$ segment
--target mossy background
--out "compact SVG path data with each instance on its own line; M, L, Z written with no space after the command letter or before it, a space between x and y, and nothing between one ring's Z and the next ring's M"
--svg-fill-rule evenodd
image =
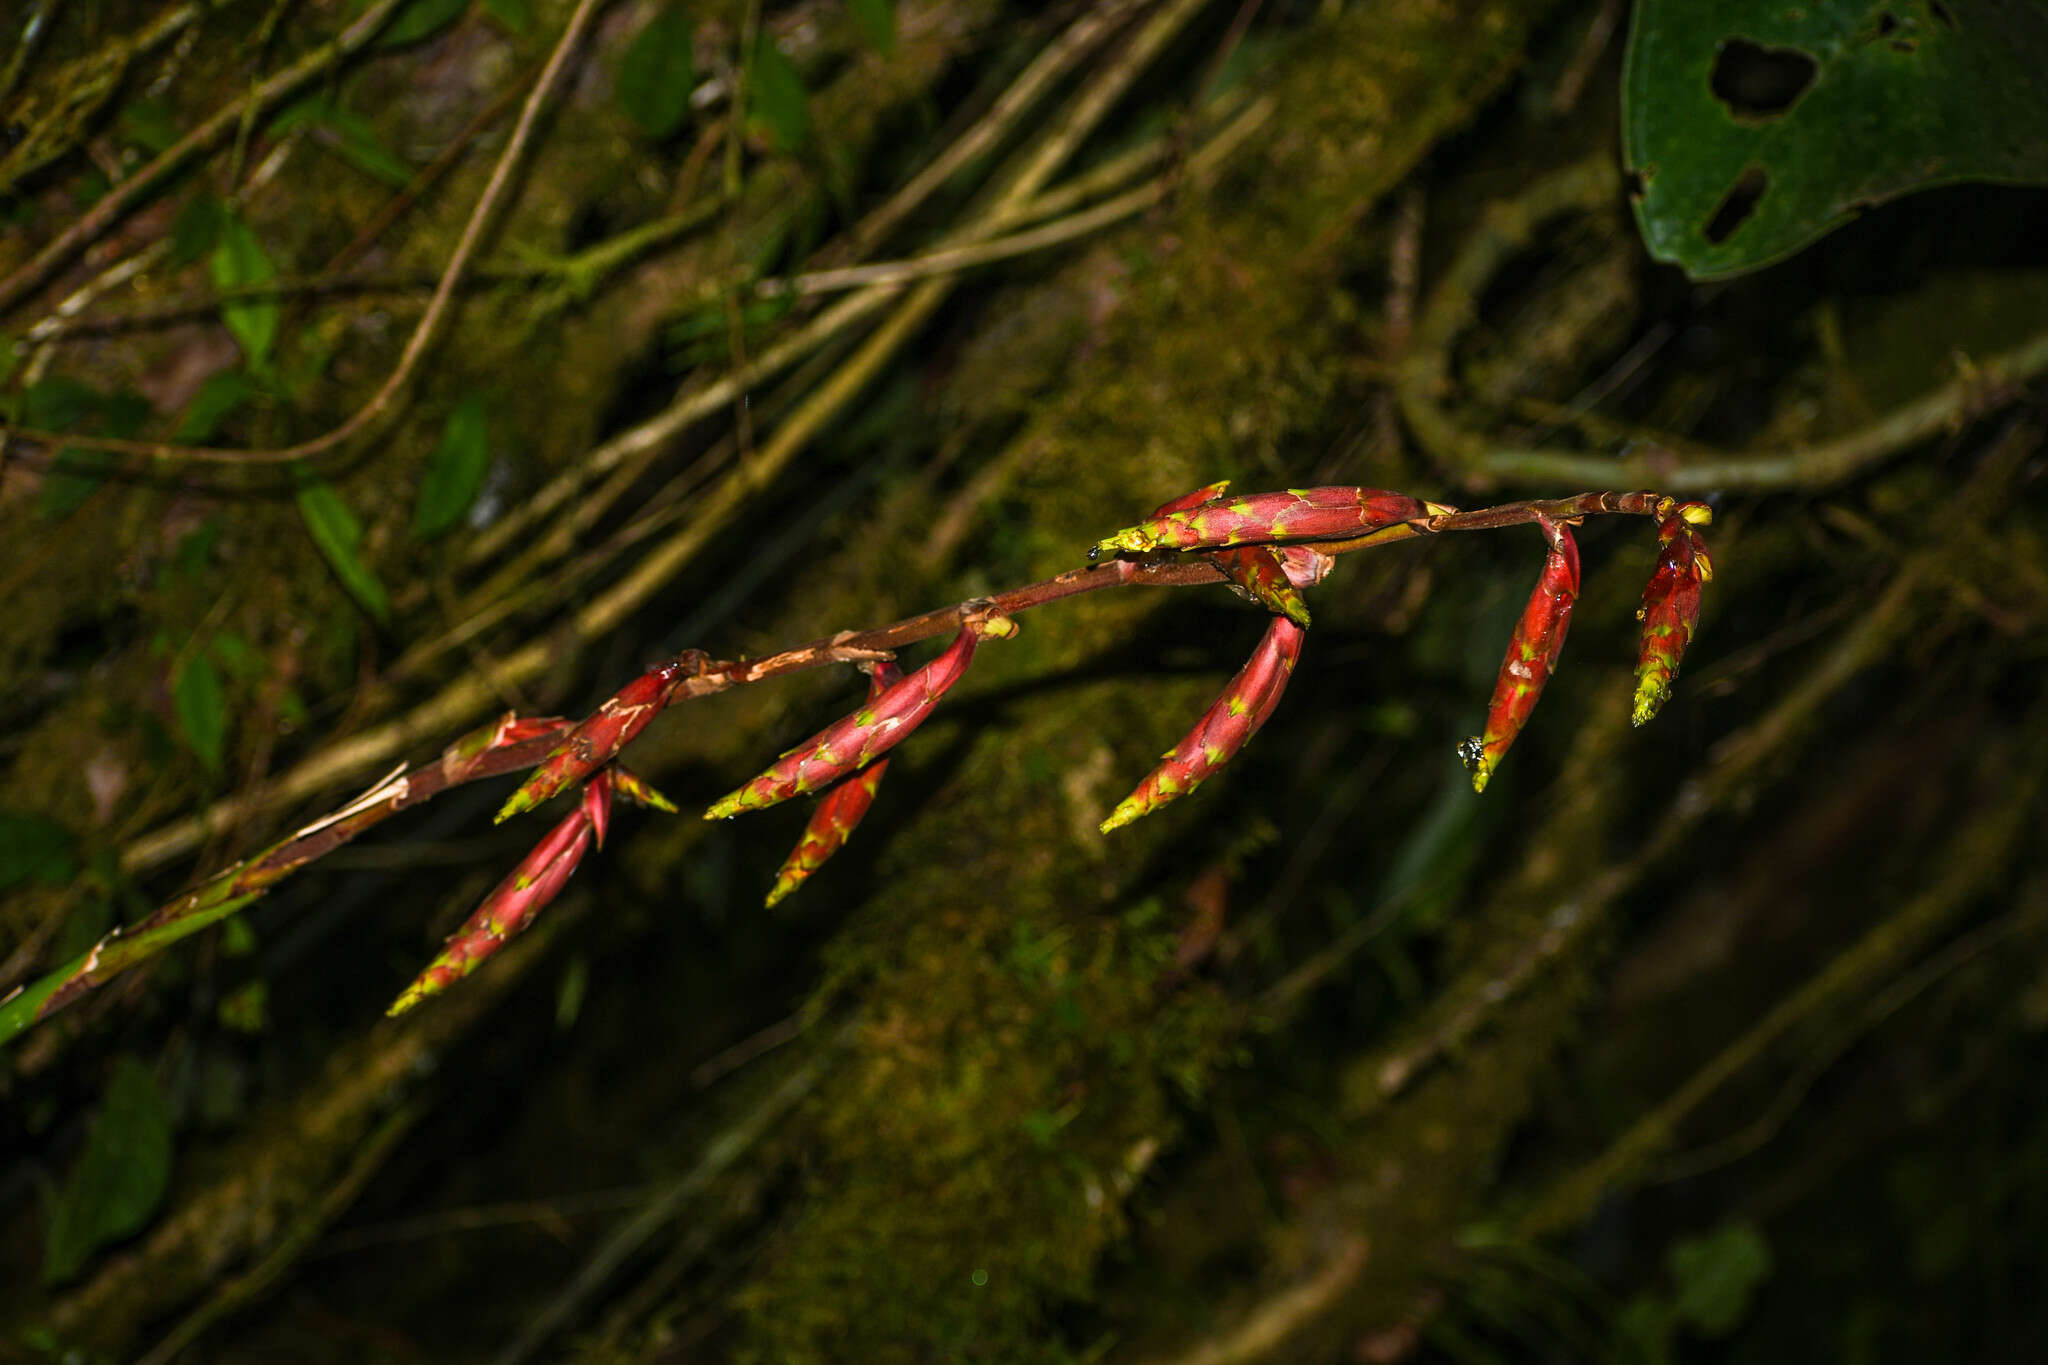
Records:
M2040 1359L2047 1153L2040 670L2047 602L2039 393L1988 374L1949 430L1839 484L1720 496L1706 621L1666 714L1631 733L1626 706L1648 527L1589 522L1586 585L1562 668L1496 782L1475 799L1452 750L1476 726L1540 550L1526 529L1350 556L1311 598L1317 623L1285 703L1246 753L1196 795L1106 840L1093 826L1182 732L1257 639L1258 614L1223 591L1101 593L1026 615L898 757L854 843L786 903L759 903L804 816L793 808L720 825L630 812L538 928L448 997L390 1023L381 1010L542 827L489 824L502 785L457 791L302 872L261 903L24 1035L0 1062L0 1355L57 1359L990 1361ZM1460 0L1192 5L1072 155L1069 177L1154 145L1159 202L1104 230L972 272L861 377L858 327L683 430L488 554L490 528L610 440L816 317L816 301L748 313L725 279L918 255L960 228L1171 5L1133 7L1013 130L877 244L852 241L864 216L966 129L1084 7L912 0L878 46L869 5L612 2L576 55L455 317L389 425L318 467L364 527L358 551L395 606L379 626L336 580L279 470L175 463L124 472L52 515L47 459L13 448L0 475L5 851L0 990L355 794L390 757L287 802L261 794L395 720L414 762L497 710L581 712L666 652L760 652L1061 572L1095 539L1188 487L1365 483L1465 505L1581 490L1481 476L1395 402L1402 377L1442 367L1429 401L1487 439L1625 457L1649 437L1765 454L1851 432L2039 327L2048 208L2039 191L1959 188L1898 202L1763 274L1702 287L1646 260L1619 188L1548 221L1491 273L1469 326L1427 355L1432 293L1493 210L1619 142L1613 8ZM79 419L170 437L207 380L248 361L214 310L47 340L36 324L112 265L169 237L185 203L229 193L280 277L316 276L345 249L375 287L285 293L267 375L211 439L253 448L308 438L347 418L389 371L511 125L477 116L547 56L568 4L458 6L420 40L350 59L314 87L416 171L462 148L382 230L364 233L396 190L335 155L340 124L220 149L0 320L11 411L27 425L70 383L92 386ZM171 7L59 6L4 92L3 277L149 154L152 120L183 130L346 23L341 0L207 5L110 79L105 58ZM687 812L734 785L858 695L850 669L746 688L673 709L631 755ZM160 1189L62 1278L44 1281L55 1209L96 1167L110 1080L142 1064L171 1135ZM618 98L622 57L664 7L687 16L703 99L672 137L648 138ZM491 462L469 523L441 540L413 536L416 502L449 412L483 396ZM726 127L735 52L757 22L805 87L803 138ZM206 294L208 263L169 254L86 301L87 316ZM698 537L651 591L592 631L578 619L682 529ZM168 857L135 856L152 835L232 796L254 808ZM784 464L758 462L810 401L831 410ZM1199 151L1243 108L1265 110L1243 145L1212 166ZM179 685L196 651L215 661L218 708ZM622 238L708 204L694 225L627 254Z

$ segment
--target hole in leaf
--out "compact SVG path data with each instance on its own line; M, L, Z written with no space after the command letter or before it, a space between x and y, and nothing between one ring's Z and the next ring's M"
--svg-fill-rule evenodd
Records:
M1653 165L1625 171L1623 179L1625 192L1630 199L1642 199L1647 192L1648 187L1656 172L1656 167Z
M1727 241L1743 223L1751 217L1768 186L1768 177L1762 167L1749 166L1724 196L1705 226L1704 234L1709 243L1717 246Z
M1894 14L1889 11L1885 11L1880 14L1877 29L1877 35L1881 38L1888 38L1899 28L1900 22Z
M1819 69L1815 59L1795 48L1768 48L1741 38L1729 38L1720 45L1710 80L1711 91L1738 120L1759 121L1783 117L1816 80Z

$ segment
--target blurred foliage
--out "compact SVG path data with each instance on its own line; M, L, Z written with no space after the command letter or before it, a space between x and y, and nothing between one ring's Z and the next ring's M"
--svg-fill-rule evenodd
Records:
M1635 609L1654 553L1646 527L1587 523L1584 588L1557 677L1483 799L1457 769L1541 550L1528 530L1350 557L1314 595L1315 629L1275 718L1204 790L1106 841L1093 828L1243 663L1259 616L1222 591L1100 594L1027 615L904 748L859 834L787 903L760 906L801 810L719 825L629 811L542 923L458 988L396 1022L380 1011L544 826L488 823L503 785L444 795L71 1006L0 1053L0 1354L166 1360L1380 1361L2040 1358L2047 1251L2048 877L2038 839L2048 587L2039 378L1978 363L2038 339L2048 294L2039 191L1951 184L1836 223L1847 201L1975 175L2033 135L2016 78L1961 109L1948 82L2021 65L2037 17L1985 2L1759 12L1639 5L1625 56L1607 3L719 3L602 5L405 401L368 438L293 468L42 450L2 433L0 991L10 990L499 713L580 713L677 648L760 652L1065 570L1100 536L1189 487L1360 483L1469 504L1577 488L1497 485L1413 422L1408 383L1477 442L1670 469L1821 445L1944 393L1939 416L1843 478L1721 491L1704 620L1665 714L1627 726ZM0 317L0 413L58 432L275 450L346 422L391 373L571 4L419 0L259 114L234 102L327 45L361 3L56 6L0 51L0 282L223 108L223 133ZM865 681L838 669L689 702L634 744L634 765L679 800L710 799L854 701ZM1812 52L1816 79L1781 115L1739 122L1713 76L1727 37ZM1034 249L906 280L889 271L989 235L1042 234ZM1752 159L1770 187L1719 247L1699 235ZM1529 196L1594 155L1606 187L1533 217ZM1631 229L1611 150L1656 174ZM1650 257L1727 274L1813 241L1799 256L1701 289ZM879 263L883 283L763 285ZM1041 160L1056 169L992 226L987 214ZM1867 138L1905 88L1919 112Z

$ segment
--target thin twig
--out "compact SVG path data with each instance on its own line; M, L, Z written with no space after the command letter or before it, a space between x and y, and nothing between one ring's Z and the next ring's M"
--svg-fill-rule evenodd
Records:
M1680 493L1817 489L1840 483L1931 437L1953 430L2009 396L2015 387L2048 373L2048 332L1988 358L1951 382L1838 439L1776 454L1742 454L1644 441L1622 458L1501 446L1485 433L1464 426L1443 407L1451 388L1450 355L1454 343L1478 318L1479 302L1494 275L1532 243L1544 225L1565 214L1603 211L1616 203L1621 181L1609 155L1602 153L1542 179L1519 196L1491 208L1457 254L1430 297L1399 383L1402 414L1411 433L1434 458L1473 487L1484 489L1503 483L1645 483Z

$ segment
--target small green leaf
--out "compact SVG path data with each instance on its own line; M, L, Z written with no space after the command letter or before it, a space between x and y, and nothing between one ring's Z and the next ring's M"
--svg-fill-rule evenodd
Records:
M124 136L152 154L163 152L175 143L180 135L170 108L162 100L145 98L123 108L117 118Z
M275 278L275 270L246 222L237 213L224 212L219 227L219 238L211 259L211 271L215 286L224 289L263 283ZM242 348L249 369L263 370L277 333L280 309L275 298L227 302L221 306L222 320Z
M1705 1337L1720 1338L1731 1334L1746 1319L1754 1290L1772 1274L1773 1264L1769 1248L1758 1229L1749 1222L1729 1222L1700 1238L1677 1242L1668 1255L1668 1267L1676 1287L1672 1314Z
M693 27L687 17L674 9L665 9L643 28L624 53L616 73L617 97L622 110L652 139L659 141L672 136L689 117L691 92L695 83Z
M238 368L218 372L207 379L185 409L176 432L176 441L186 444L203 444L212 440L225 419L257 392L257 385L245 371Z
M490 459L488 415L483 395L471 394L461 400L447 418L441 438L429 459L421 487L413 528L416 537L423 540L438 537L459 524L481 490Z
M67 376L52 376L29 388L22 396L21 411L26 424L62 431L78 427L101 430L116 437L132 436L151 412L147 401L131 390L105 396L90 385ZM37 495L36 510L44 519L59 519L76 511L100 484L113 461L106 456L64 447L56 455Z
M180 732L185 744L202 762L208 771L217 775L222 771L227 723L227 699L221 676L209 653L204 648L191 650L181 662L173 681L173 699Z
M56 1200L46 1242L43 1277L47 1285L69 1280L98 1249L140 1230L157 1210L168 1187L172 1147L167 1107L150 1070L136 1058L125 1056L118 1060L78 1162Z
M181 268L199 260L214 248L226 207L219 197L203 192L195 194L185 202L174 219L170 231L171 247L167 263L172 269Z
M484 10L510 32L517 34L525 32L531 21L530 0L482 0Z
M748 125L764 131L779 150L793 153L803 145L809 134L809 118L806 93L798 70L782 52L771 35L763 31L756 44L748 74Z
M413 43L435 34L459 16L466 7L468 0L412 0L380 34L376 44L381 47L391 48Z
M894 0L847 0L847 7L852 17L871 45L885 57L893 53L896 40L896 8Z
M380 625L389 623L390 610L389 598L373 570L360 556L361 524L331 485L310 476L304 476L296 495L298 506L312 539L351 596Z
M263 656L240 634L228 631L222 631L215 634L211 642L211 653L232 676L245 681L257 679L267 670Z
M251 1035L263 1032L268 1026L268 1002L267 983L260 977L246 982L221 1000L216 1013L222 1025L234 1031Z
M411 181L415 168L384 146L367 119L334 103L324 95L311 95L294 102L274 118L268 128L272 137L301 126L318 128L331 136L321 139L321 145L349 164L395 187L402 187Z
M0 813L0 891L28 883L60 885L70 880L77 872L72 836L64 826L44 816Z
M23 394L21 419L24 424L52 430L69 430L99 413L104 400L99 391L88 383L65 375L53 375L27 388Z

